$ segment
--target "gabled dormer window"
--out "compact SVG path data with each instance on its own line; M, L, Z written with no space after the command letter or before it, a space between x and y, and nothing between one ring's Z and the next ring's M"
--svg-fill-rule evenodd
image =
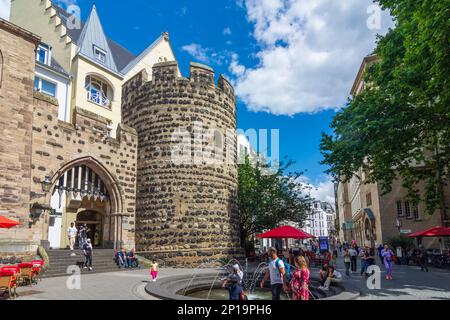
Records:
M106 63L106 51L105 51L94 45L93 49L94 51L94 55L97 60L103 63Z
M50 47L47 45L40 43L36 51L36 61L46 65L50 65L51 57L51 47Z

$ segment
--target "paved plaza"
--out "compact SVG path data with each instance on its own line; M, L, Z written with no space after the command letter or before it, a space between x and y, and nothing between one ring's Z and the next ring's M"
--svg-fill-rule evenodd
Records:
M81 274L81 288L69 290L67 284L69 277L45 278L37 286L29 287L18 288L19 300L126 300L158 300L146 293L144 288L149 282L150 277L147 269L130 271L121 271L99 274ZM428 299L450 299L450 271L431 268L429 273L421 272L417 266L394 266L394 281L385 281L382 267L381 290L369 290L366 285L366 278L359 276L359 264L357 272L348 277L344 275L343 285L361 292L360 300L375 300L384 299L395 300ZM160 273L160 279L165 277L206 272L210 273L211 269L183 269L161 268ZM343 267L342 258L338 258L338 270L343 273ZM313 268L312 275L319 271Z

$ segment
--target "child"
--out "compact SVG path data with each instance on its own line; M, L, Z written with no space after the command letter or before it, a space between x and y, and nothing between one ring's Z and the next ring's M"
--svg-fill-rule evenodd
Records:
M228 289L229 295L229 300L247 300L245 293L239 283L239 278L237 275L233 274L230 278L226 286L227 291Z
M152 260L152 263L150 269L150 273L152 277L152 281L155 282L158 274L158 263L154 260Z

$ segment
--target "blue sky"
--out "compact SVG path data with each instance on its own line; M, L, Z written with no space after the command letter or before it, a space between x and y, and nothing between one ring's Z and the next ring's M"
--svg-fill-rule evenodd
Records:
M95 1L106 33L112 38L136 54L140 53L164 31L169 31L172 45L183 75L187 77L190 60L211 65L216 71L216 75L223 73L233 82L238 96L238 126L242 129L280 129L280 157L287 156L296 162L293 170L306 171L307 180L318 188L314 195L324 200L332 200L332 185L323 172L326 168L320 165L321 158L319 146L322 131L330 132L329 124L336 110L344 106L354 79L363 57L374 49L376 33L383 33L393 24L385 13L379 16L371 0L216 0L166 0L162 1L132 0L122 1L100 0L54 0L63 6L76 3L81 9L82 18L86 19L92 6ZM5 16L7 0L0 0L0 16Z

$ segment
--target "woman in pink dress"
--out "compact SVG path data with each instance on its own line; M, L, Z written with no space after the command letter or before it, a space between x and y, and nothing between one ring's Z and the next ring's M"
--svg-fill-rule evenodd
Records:
M292 293L292 300L309 300L309 281L310 273L305 258L302 256L298 256L296 260L296 269L292 276L290 286Z

